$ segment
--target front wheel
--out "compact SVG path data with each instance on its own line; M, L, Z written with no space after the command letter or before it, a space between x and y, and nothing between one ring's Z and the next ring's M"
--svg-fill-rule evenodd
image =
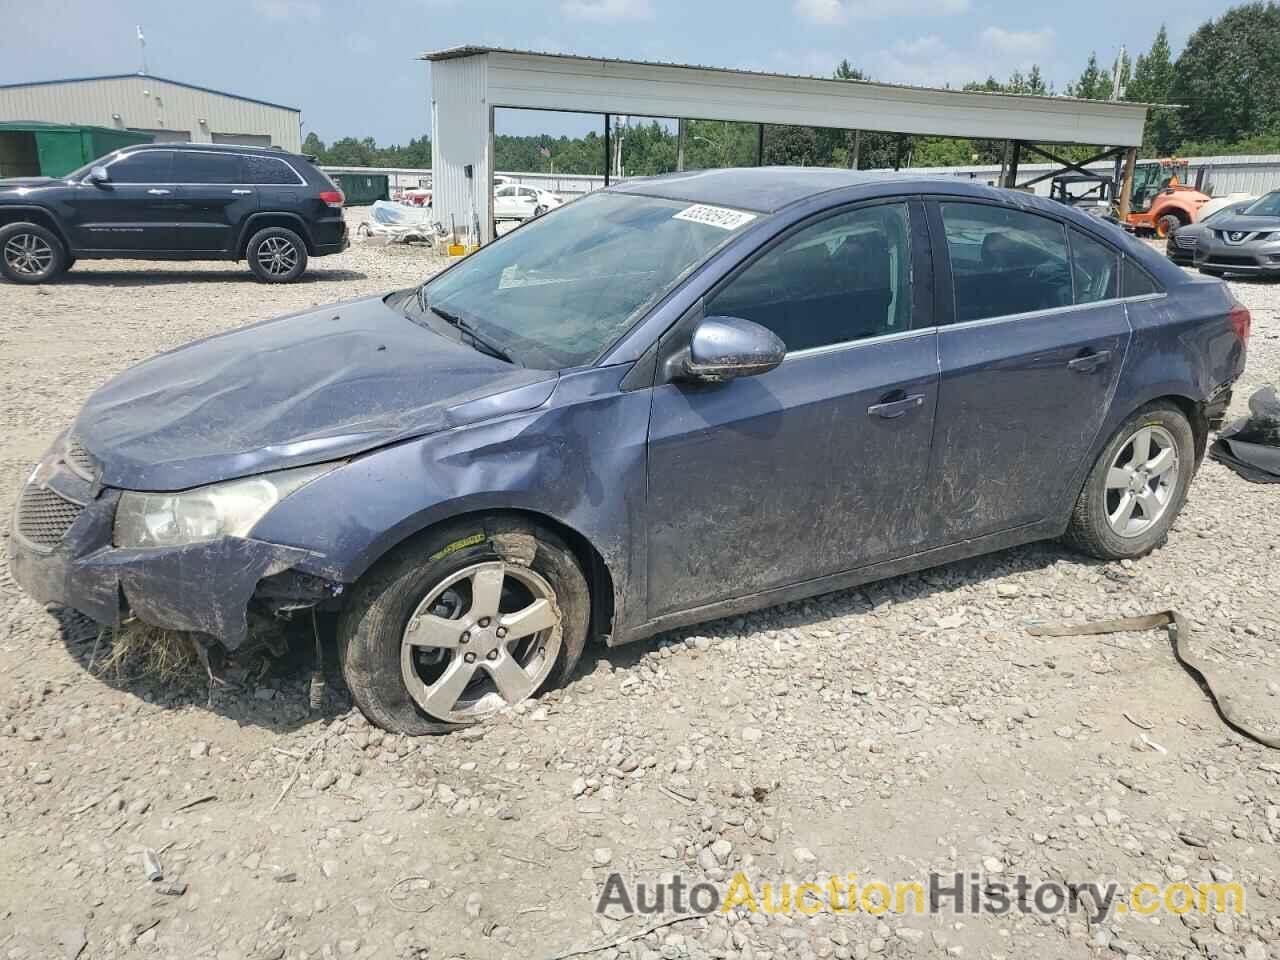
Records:
M1158 218L1156 222L1156 233L1159 238L1167 238L1171 232L1183 225L1183 221L1177 216L1172 214L1165 214Z
M1092 468L1076 503L1065 538L1069 544L1100 559L1113 560L1141 557L1162 543L1185 502L1196 467L1195 438L1186 416L1174 406L1154 403L1136 412L1116 431Z
M65 270L68 265L68 254L58 235L37 223L14 223L0 229L0 274L13 283L36 284L48 281Z
M435 733L480 721L561 681L577 662L586 639L590 607L587 583L572 551L554 534L530 524L498 518L450 525L416 538L379 563L360 583L338 623L338 641L344 676L357 704L371 721L390 731L411 735Z

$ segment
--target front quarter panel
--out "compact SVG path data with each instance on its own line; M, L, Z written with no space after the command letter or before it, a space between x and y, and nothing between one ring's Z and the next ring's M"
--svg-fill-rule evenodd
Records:
M275 508L251 531L255 539L311 551L294 569L346 583L355 582L389 550L424 529L463 514L514 509L540 515L567 526L585 538L603 558L614 583L615 626L628 610L642 612L643 571L642 554L646 440L651 390L620 391L629 364L563 374L548 403L532 411L463 426L374 451L356 459L297 491Z

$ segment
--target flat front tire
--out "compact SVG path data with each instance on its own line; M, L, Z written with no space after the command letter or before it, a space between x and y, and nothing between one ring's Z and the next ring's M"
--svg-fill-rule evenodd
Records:
M1140 409L1123 423L1105 446L1086 479L1074 509L1065 538L1067 543L1099 559L1114 560L1141 557L1163 543L1185 502L1196 467L1195 435L1183 411L1160 402Z
M425 735L475 723L561 682L579 660L588 632L590 601L587 583L573 552L552 532L518 520L491 518L446 525L412 540L381 561L357 585L338 622L339 652L345 680L358 706L372 722L387 730L408 735Z
M258 280L268 283L285 283L294 281L306 271L308 257L305 242L296 232L282 227L267 227L255 233L250 239L246 247L246 255L251 271Z
M68 254L62 242L54 232L38 224L23 222L8 225L0 229L0 273L11 282L26 284L38 284L48 281L63 272L69 264Z

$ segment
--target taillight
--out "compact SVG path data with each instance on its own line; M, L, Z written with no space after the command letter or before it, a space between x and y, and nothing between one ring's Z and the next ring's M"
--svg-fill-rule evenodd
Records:
M345 199L343 193L337 190L326 190L320 192L319 197L321 201L334 208L341 208L344 204Z
M1228 318L1235 333L1242 342L1246 342L1250 335L1252 318L1249 310L1237 300L1229 314Z

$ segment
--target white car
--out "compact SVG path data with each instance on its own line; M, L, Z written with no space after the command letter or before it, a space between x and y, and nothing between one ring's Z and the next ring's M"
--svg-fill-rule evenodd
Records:
M563 204L562 198L547 191L517 184L509 183L498 187L494 193L494 220L527 220Z

